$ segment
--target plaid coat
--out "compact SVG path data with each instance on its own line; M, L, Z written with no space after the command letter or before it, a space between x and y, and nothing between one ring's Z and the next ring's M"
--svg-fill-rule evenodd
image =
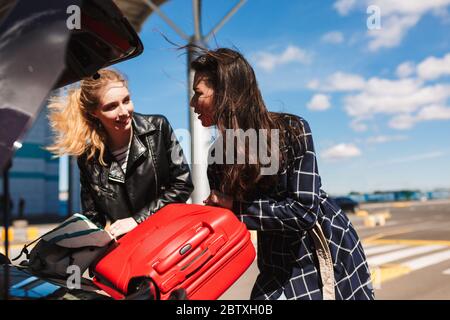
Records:
M318 171L312 136L308 123L300 117L284 114L287 125L301 125L304 133L301 137L304 143L303 149L295 138L289 145L287 168L280 172L278 187L270 194L260 194L257 199L247 202L235 201L233 210L237 216L251 230L257 230L258 242L257 246L259 274L251 294L251 299L322 299L321 282L313 240L307 231L311 229L317 221L321 226L329 245L334 268L336 299L375 299L369 269L362 245L355 230L346 215L328 196L321 188L321 181ZM211 189L218 189L220 177L220 164L211 164L208 168L208 177ZM300 121L292 121L294 116Z

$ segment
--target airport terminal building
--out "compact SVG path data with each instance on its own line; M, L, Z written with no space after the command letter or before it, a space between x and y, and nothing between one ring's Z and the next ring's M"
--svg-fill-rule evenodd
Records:
M12 202L12 214L13 218L19 217L19 211L23 212L25 218L32 216L43 215L59 215L59 159L53 159L52 154L44 149L51 141L51 131L47 117L47 109L43 109L37 117L31 128L27 133L22 142L22 146L15 154L13 158L9 176L10 178L10 194ZM1 189L1 194L3 194L3 189Z

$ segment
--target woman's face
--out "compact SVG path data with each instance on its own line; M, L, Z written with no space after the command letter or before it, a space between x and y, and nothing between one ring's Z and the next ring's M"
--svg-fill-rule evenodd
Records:
M128 89L122 82L110 82L101 93L100 103L94 113L94 116L99 119L101 123L106 130L107 133L111 135L124 133L131 129L132 123L132 116L134 109L133 103L132 103Z
M194 79L194 86L193 84L194 95L190 102L190 106L194 108L195 113L199 114L198 118L201 122L204 127L209 127L215 125L214 120L214 90L211 86L210 81L208 81L208 77L203 73L196 72Z

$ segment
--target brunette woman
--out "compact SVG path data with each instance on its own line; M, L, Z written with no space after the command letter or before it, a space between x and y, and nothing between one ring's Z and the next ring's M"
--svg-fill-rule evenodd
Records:
M204 203L231 209L250 229L257 230L258 242L258 261L259 273L251 295L251 299L374 299L369 269L360 239L347 217L322 189L310 127L306 120L296 115L269 112L262 98L253 69L242 54L231 49L222 48L212 51L204 51L192 64L195 74L193 90L195 94L190 103L198 115L204 127L217 126L224 152L234 154L234 160L245 158L245 163L239 162L229 163L224 155L217 154L222 148L212 147L211 159L216 161L208 166L208 174L211 193ZM258 144L262 142L270 152L271 164L267 164L260 153L250 147L252 142L244 143L245 149L234 144L234 139L225 139L230 130L244 132L251 130L273 132L278 134L256 135ZM280 165L275 174L263 174L264 170L273 167L275 161Z

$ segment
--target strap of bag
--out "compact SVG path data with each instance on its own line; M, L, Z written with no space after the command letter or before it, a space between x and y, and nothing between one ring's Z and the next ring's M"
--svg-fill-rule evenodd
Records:
M17 260L25 253L26 259L29 259L29 254L28 247L32 245L47 235L55 230L56 229L53 229L29 243L24 245L24 246L21 251L17 257L12 259L12 261L16 261ZM59 229L60 227L56 228Z
M326 239L320 224L317 221L315 225L309 232L314 242L315 248L319 263L320 274L323 286L322 291L324 300L335 300L335 295L334 282L335 284L333 265L331 253Z
M64 222L60 225L44 234L31 242L27 244L25 244L20 253L16 258L12 259L12 262L18 260L24 253L26 257L26 259L29 259L29 254L28 247L32 245L44 237L50 234L51 233L63 228L72 223L81 220L87 220L87 218L84 218L80 216L73 216Z

